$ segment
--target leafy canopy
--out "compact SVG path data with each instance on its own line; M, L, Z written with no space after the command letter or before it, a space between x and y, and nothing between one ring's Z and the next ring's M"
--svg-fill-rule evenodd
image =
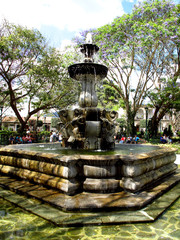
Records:
M69 77L67 73L67 63L71 61L71 59L68 54L63 54L53 48L49 47L45 39L38 30L30 30L21 26L17 26L4 21L0 28L0 76L1 84L3 84L3 89L4 99L9 98L10 105L16 115L22 126L24 128L29 118L34 114L41 110L49 109L56 106L65 107L72 103L76 102L76 98L75 95L77 87L76 86ZM27 114L24 120L22 116L21 112L24 102Z

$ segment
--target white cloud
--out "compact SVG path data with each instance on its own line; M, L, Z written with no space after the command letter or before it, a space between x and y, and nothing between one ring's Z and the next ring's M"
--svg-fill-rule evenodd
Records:
M62 41L59 49L61 50L59 51L64 51L64 50L66 47L67 46L73 45L73 42L71 40L65 39L63 40Z
M32 27L40 29L40 25L51 25L56 27L59 29L66 29L70 31L77 31L80 29L86 29L101 26L113 20L116 16L120 16L124 13L122 5L122 0L33 0L29 1L21 0L7 0L1 2L0 11L0 19L5 18L11 22L18 24L25 25L28 27L32 28Z

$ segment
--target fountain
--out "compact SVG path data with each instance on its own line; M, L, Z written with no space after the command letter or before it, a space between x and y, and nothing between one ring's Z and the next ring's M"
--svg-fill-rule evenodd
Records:
M104 149L113 149L115 146L114 142L115 128L114 122L117 117L117 112L97 108L98 102L95 87L96 83L106 77L108 70L106 66L98 64L93 62L93 56L99 49L96 45L92 44L92 38L90 34L87 35L86 43L80 46L80 51L85 55L84 63L80 63L69 66L68 70L70 77L76 80L81 82L82 88L79 98L79 105L80 107L73 110L62 110L60 113L60 117L62 122L61 125L64 129L63 134L63 143L64 147L69 147L77 149L89 149L93 150Z
M93 56L99 49L96 45L92 44L90 34L86 43L80 46L81 51L85 56L84 62L69 66L68 70L71 77L76 80L81 82L82 88L79 99L79 107L73 110L71 109L61 111L61 125L63 125L63 149L59 143L13 145L6 147L0 149L0 168L1 180L0 185L7 188L30 197L34 197L63 210L68 211L82 210L86 211L93 210L140 209L146 206L173 187L179 180L179 176L176 170L178 166L174 163L176 158L176 149L138 145L114 144L114 122L117 117L117 112L97 108L98 102L95 87L97 82L106 77L108 71L107 67L93 62ZM127 151L123 154L116 149L127 149ZM52 149L50 153L45 150Z

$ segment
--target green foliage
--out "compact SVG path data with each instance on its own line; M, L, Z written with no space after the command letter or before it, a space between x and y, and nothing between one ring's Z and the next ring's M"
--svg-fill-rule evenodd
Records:
M43 121L41 120L37 120L37 127L39 127L43 126Z
M146 128L146 121L147 120L144 119L140 120L140 128Z
M104 80L101 86L100 84L97 89L97 93L99 102L99 105L108 109L114 110L117 111L121 106L122 108L124 107L124 103L122 99L118 93L110 84L107 80Z
M38 141L39 142L49 142L50 132L48 131L42 131L37 133Z
M9 144L9 140L10 136L14 136L14 137L18 135L18 133L14 131L6 130L0 130L0 145L5 145Z
M123 118L117 118L117 120L116 121L121 129L126 128L127 128L127 123L126 119L122 117Z
M148 93L149 98L150 98L153 105L153 106L157 106L159 105L164 108L166 108L166 112L173 108L178 110L179 112L180 108L180 95L179 86L176 80L172 79L161 79L161 83L160 88L156 88L155 87L154 92L150 91Z
M0 135L5 135L12 136L10 135L15 136L17 135L17 132L8 130L0 130Z
M54 128L58 129L59 127L58 123L60 122L60 118L51 118L51 127Z
M42 110L58 106L63 107L67 107L68 105L76 102L76 93L77 87L67 74L67 64L70 60L70 56L66 54L65 56L54 48L48 47L46 40L38 30L30 30L21 26L17 26L4 21L0 28L0 80L3 85L3 90L1 90L4 94L3 99L9 99L9 104L16 115L21 125L20 131L22 131L31 116ZM24 105L25 102L28 113L25 119L23 119L20 112Z
M37 133L39 138L40 135L40 137L45 136L49 137L50 136L50 132L48 131L42 131Z

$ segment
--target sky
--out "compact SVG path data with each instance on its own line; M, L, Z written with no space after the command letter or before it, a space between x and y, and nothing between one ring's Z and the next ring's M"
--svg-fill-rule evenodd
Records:
M46 38L51 46L58 48L62 48L65 44L71 44L71 39L77 36L81 31L102 26L113 21L113 19L126 13L131 13L133 6L139 2L141 2L144 0L5 0L0 2L0 24L4 18L5 19L12 23L21 25L26 27L30 29L34 28L39 30ZM175 3L179 3L180 0L174 0Z
M114 17L121 16L125 13L131 13L133 6L139 2L141 2L144 0L6 0L2 0L0 4L0 24L4 18L10 22L15 24L19 24L25 27L38 29L46 38L51 46L59 48L59 47L70 43L70 40L78 35L81 31L102 26L113 21ZM180 0L174 0L177 4Z
M1 1L0 8L0 23L4 18L12 23L21 25L30 28L34 28L39 30L46 38L51 46L55 47L59 47L69 43L72 38L79 34L79 32L92 28L96 28L104 25L111 22L116 16L121 16L125 13L131 13L133 6L140 0L7 0Z

